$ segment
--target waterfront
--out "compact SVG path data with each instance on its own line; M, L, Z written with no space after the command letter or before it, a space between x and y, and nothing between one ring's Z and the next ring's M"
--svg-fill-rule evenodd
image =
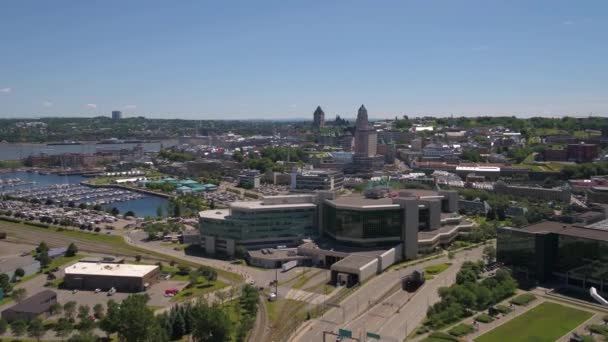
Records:
M98 144L94 143L83 143L79 145L57 145L35 144L16 144L0 143L0 160L19 160L32 155L37 155L42 153L52 155L68 153L92 154L98 151L108 150L131 149L138 144L134 143L108 144ZM160 142L142 143L145 152L159 152L162 143L162 147L169 147L176 144L176 140L167 140Z
M5 185L0 188L0 192L37 193L45 194L44 189L55 187L58 189L65 188L83 189L77 185L82 181L88 179L81 176L74 175L66 176L61 176L53 174L43 175L33 172L25 172L16 172L0 174L0 180L5 184L10 180L19 185ZM165 214L168 203L168 199L151 195L144 195L136 192L121 190L119 195L117 190L86 188L91 193L98 192L97 197L101 199L109 197L101 195L115 193L114 198L122 200L109 203L102 203L102 207L109 209L115 207L122 213L129 211L133 211L138 217L151 216L156 216L158 206L163 208ZM76 203L85 202L91 202L94 200L75 200ZM16 183L15 179L19 179L22 183ZM127 196L133 199L126 199Z

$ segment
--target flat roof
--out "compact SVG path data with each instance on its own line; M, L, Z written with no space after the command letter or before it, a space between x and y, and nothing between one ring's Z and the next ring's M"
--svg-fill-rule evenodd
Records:
M531 225L521 229L521 230L533 233L552 233L596 240L608 241L608 230L596 228L585 227L551 221L546 221ZM518 230L516 227L514 230Z
M354 254L352 254L337 262L333 264L330 268L335 271L341 272L358 273L361 267L363 267L377 258L373 256L369 256Z
M238 201L230 204L230 208L248 209L252 210L253 209L278 209L299 208L316 208L316 205L313 203L296 203L274 204L264 204L263 201Z
M228 209L213 209L215 210L210 210L200 211L199 213L199 217L202 218L220 219L224 219L225 217L230 215L230 210Z
M82 275L114 276L121 277L142 277L158 268L158 265L146 265L124 264L102 263L93 263L79 262L65 268L65 274Z
M339 197L333 200L327 200L327 201L336 205L337 206L365 207L398 207L398 205L392 203L392 199L388 198L380 198L378 199L366 198L362 196L347 196L345 197Z

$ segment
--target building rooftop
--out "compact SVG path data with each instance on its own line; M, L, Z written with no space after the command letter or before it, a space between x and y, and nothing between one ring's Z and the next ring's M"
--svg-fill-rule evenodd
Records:
M271 204L266 204L262 201L238 201L230 204L231 208L247 209L251 210L258 209L275 209L298 208L316 208L316 205L313 203L291 203L290 204L288 200L287 203Z
M48 311L53 302L48 300L58 295L55 292L50 290L45 290L38 293L11 307L7 310L18 312L38 314Z
M159 267L155 265L146 265L124 264L102 263L93 263L79 262L65 268L65 274L92 275L107 276L130 277L142 277Z
M350 196L340 197L333 200L326 200L330 203L340 207L366 208L377 208L381 207L392 208L397 208L400 206L392 203L392 199L388 198L380 198L378 199L366 198L360 195Z
M584 227L571 224L567 224L559 222L549 221L546 221L528 226L522 229L522 230L534 233L552 233L596 240L608 241L608 229L597 227Z
M335 263L331 266L331 270L339 272L355 273L359 271L363 267L372 261L376 260L376 256L371 256L355 254L352 254L339 261Z
M215 209L213 210L207 210L199 212L199 217L202 218L220 219L224 219L225 217L230 215L230 210L228 209Z

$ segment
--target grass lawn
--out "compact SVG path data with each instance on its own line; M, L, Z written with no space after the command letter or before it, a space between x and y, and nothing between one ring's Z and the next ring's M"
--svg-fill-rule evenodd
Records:
M441 264L440 264L428 266L424 268L425 274L432 275L437 275L441 273L450 267L452 265L449 263L443 263Z
M320 283L315 285L304 289L305 291L322 294L328 294L335 290L336 286L332 284L322 282Z
M77 228L71 229L63 228L58 230L56 227L46 228L37 227L25 224L2 221L0 221L0 227L5 226L10 228L25 229L36 231L59 234L68 237L72 237L108 246L108 254L117 253L128 256L133 256L140 255L144 257L148 256L162 260L175 260L177 263L189 266L192 268L197 268L201 265L188 260L177 258L158 252L153 251L127 244L121 236L93 233L81 231ZM238 274L230 272L220 269L216 269L218 275L233 282L238 283L243 282L243 277Z
M500 342L504 341L517 342L535 341L536 342L550 342L558 339L591 317L592 313L550 302L545 302L525 313L475 339L476 342Z
M223 288L229 285L228 284L219 280L216 280L210 283L205 281L199 284L192 287L188 287L179 292L176 296L171 299L172 302L180 302L188 300L194 298L199 297L203 295Z

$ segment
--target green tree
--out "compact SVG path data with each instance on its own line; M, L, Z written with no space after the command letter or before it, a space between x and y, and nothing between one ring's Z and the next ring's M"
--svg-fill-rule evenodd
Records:
M94 305L93 308L94 317L98 319L102 319L104 314L104 308L102 304L98 303Z
M218 306L210 306L206 303L200 300L193 308L193 326L192 337L195 342L221 342L230 341L230 334L232 327L231 321L226 313Z
M73 243L70 243L66 251L65 257L72 257L77 255L78 251L78 249L76 245L72 242Z
M13 321L10 325L12 334L17 337L21 336L26 332L27 328L27 323L23 320L15 320L17 321Z
M67 318L61 317L57 322L54 327L54 331L55 331L58 337L64 338L70 335L72 332L74 328L72 323Z
M46 329L41 319L37 318L30 321L27 329L28 335L28 336L37 340L38 342L43 337L46 331Z
M8 323L4 318L0 318L0 335L5 334L7 332L8 328Z
M158 217L162 217L163 215L163 208L160 204L156 209L156 216Z
M63 307L65 317L70 320L72 320L76 311L77 307L77 303L74 301L69 301L65 303Z
M108 339L110 335L117 332L120 325L120 307L114 300L108 300L106 314L100 322L98 327L107 334Z
M120 212L118 208L114 207L113 207L110 212L113 216L115 216L119 215Z
M146 295L131 295L124 300L120 306L119 315L119 325L117 331L119 338L128 342L142 342L157 341L161 336L161 331L159 323L152 310L148 308L147 303L150 298Z
M23 268L18 267L20 268L18 268L14 271L14 275L20 278L24 277L25 275L25 270L24 272Z
M63 308L61 304L59 303L55 303L50 306L49 311L50 314L53 315L61 314Z
M487 264L489 264L496 260L496 249L493 245L489 245L483 248L483 257Z
M2 273L1 275L0 273L0 289L4 292L2 293L6 294L11 292L13 287L10 281L10 277L6 274Z
M194 271L190 271L189 276L189 281L191 286L196 286L199 282L199 278L200 274L196 271L192 270Z
M19 289L14 289L12 292L12 297L15 301L20 302L24 300L27 296L27 290L24 288L17 288Z

